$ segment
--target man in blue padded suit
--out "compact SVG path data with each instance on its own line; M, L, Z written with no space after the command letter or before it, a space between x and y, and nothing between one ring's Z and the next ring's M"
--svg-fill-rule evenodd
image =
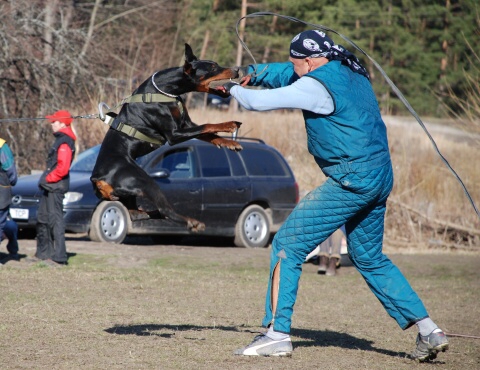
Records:
M293 350L290 337L291 321L303 263L307 255L345 223L350 258L369 286L391 317L405 330L416 323L419 330L416 347L411 357L420 361L432 360L441 351L448 349L447 337L430 318L422 302L399 270L382 251L386 202L393 185L393 175L385 127L367 71L353 54L334 42L322 31L310 30L296 35L291 42L289 62L258 65L259 74L252 78L253 66L243 68L246 75L242 80L242 85L230 82L218 88L230 93L244 109L260 111L289 108L302 109L307 133L308 149L327 178L325 182L303 198L276 234L272 244L270 276L266 297L266 314L262 324L269 331L256 337L251 344L234 352L239 355L290 356ZM243 88L246 84L268 88L260 90Z

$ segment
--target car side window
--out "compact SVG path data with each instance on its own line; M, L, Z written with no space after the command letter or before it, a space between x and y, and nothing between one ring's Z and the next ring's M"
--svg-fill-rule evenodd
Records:
M150 165L150 171L152 172L157 171L161 169L167 169L170 173L170 178L193 178L195 174L193 164L192 151L187 148L182 148L180 149L172 150L165 153L161 156L154 159Z
M199 156L201 165L201 172L204 177L220 177L231 176L230 166L224 149L222 148L217 148L214 146L200 146L197 148Z
M241 151L240 154L244 160L248 175L253 176L272 176L281 177L288 176L287 169L276 153L269 150L258 148L253 148L249 150Z

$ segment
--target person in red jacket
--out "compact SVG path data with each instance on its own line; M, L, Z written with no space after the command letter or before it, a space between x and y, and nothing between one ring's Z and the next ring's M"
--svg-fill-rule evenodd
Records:
M60 110L51 115L47 115L46 118L51 124L55 141L49 151L47 159L47 168L39 180L39 187L43 192L40 202L37 217L37 247L35 258L53 266L67 265L67 255L65 241L65 225L63 217L63 201L65 194L69 188L69 176L70 166L75 154L75 143L76 137L71 128L73 118L69 112L65 110Z

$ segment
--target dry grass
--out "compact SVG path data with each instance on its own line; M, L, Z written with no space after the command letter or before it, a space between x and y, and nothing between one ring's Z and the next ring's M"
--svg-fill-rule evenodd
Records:
M2 369L246 369L366 369L370 370L438 368L444 370L476 370L480 361L480 339L450 337L451 349L431 364L417 364L404 357L414 348L416 328L402 331L386 313L370 291L358 272L352 267L341 267L335 279L317 275L315 265L305 264L294 316L293 332L294 353L292 358L248 358L233 356L233 351L249 342L260 329L268 271L269 249L254 250L226 247L113 244L68 239L67 246L70 256L68 267L55 269L13 261L0 266L0 301L2 316L0 324L0 364ZM479 336L479 256L471 254L430 254L390 255L422 298L434 320L449 333ZM20 240L20 253L32 255L35 249L35 240Z
M465 194L462 187L440 159L427 136L414 119L409 117L385 117L389 135L389 139L395 178L395 185L390 198L391 211L387 214L387 222L386 237L393 241L423 248L438 246L445 248L478 248L480 244L480 234L474 230L480 230L480 222ZM190 115L196 123L215 123L233 119L243 122L238 136L258 137L279 150L286 158L294 172L302 195L313 189L324 181L324 177L306 148L306 135L302 116L299 111L287 112L249 112L243 111L235 113L206 109L190 110ZM426 121L426 125L441 152L463 181L477 206L480 207L480 160L480 136L450 128L448 122ZM473 236L468 233L446 231L444 224L454 224L474 232Z

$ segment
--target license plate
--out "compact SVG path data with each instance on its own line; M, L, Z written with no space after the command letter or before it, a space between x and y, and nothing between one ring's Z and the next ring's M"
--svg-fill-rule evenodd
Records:
M13 219L16 219L27 220L29 216L29 211L28 209L10 208L10 214Z

